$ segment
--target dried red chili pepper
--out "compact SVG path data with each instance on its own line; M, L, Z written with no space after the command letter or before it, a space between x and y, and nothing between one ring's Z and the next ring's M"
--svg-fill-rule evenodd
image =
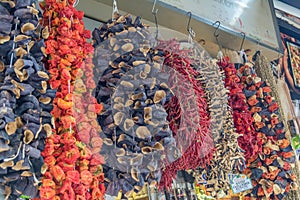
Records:
M205 96L202 83L195 78L200 74L190 66L190 60L186 57L180 55L181 52L184 55L183 51L179 50L179 44L176 40L169 42L168 46L166 42L161 42L158 47L165 49L165 55L164 65L170 67L180 74L186 80L182 80L180 86L175 82L170 84L178 87L173 91L184 91L186 97L183 101L194 101L194 97L196 100L196 105L199 112L194 114L200 117L201 123L197 124L191 119L196 119L196 117L192 118L188 116L180 116L183 115L193 115L193 112L182 112L178 100L174 97L165 107L169 114L168 119L170 122L170 127L176 137L177 143L182 144L189 140L189 146L185 147L182 157L166 166L163 172L160 184L161 189L162 187L170 188L173 179L176 175L178 170L195 169L199 166L204 166L208 163L213 154L213 141L211 137L211 133L209 128L210 124L208 110L208 106L204 98ZM183 118L187 119L187 126L194 127L196 132L186 132L186 135L182 135L181 130L184 129L184 125L180 124L180 118ZM191 84L194 94L188 94L192 92L187 90L186 83ZM203 143L207 143L209 151L205 155L203 148ZM174 76L173 81L180 78L180 76ZM174 51L167 51L168 47L170 49L174 48ZM184 137L186 141L181 141ZM186 106L190 103L186 102Z

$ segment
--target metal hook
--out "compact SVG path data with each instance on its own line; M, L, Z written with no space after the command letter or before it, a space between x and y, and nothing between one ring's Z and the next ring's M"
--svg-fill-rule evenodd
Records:
M186 15L190 15L189 16L187 27L187 32L189 33L189 37L195 38L193 37L195 37L195 33L192 28L191 26L190 28L190 22L192 17L192 13L190 11L186 13L188 14Z
M152 9L152 14L157 14L158 10L157 8L155 11L155 8L157 0L154 0L153 6Z
M258 55L259 57L261 53L260 47L260 44L258 40L257 41L256 46L256 50L253 56L252 57L252 61L254 62L258 59Z
M259 40L257 40L256 45L256 51L260 51L260 44Z
M240 51L242 51L245 39L246 35L245 32L244 32L239 33L243 36L242 42L240 47Z
M192 13L190 11L186 13L188 14L186 15L190 15L189 16L187 27L187 31L189 32L190 28L190 22L192 17Z
M216 39L217 43L219 47L219 51L223 50L222 49L222 47L218 39L219 35L219 31L218 33L219 29L220 25L221 25L220 21L215 21L217 22L213 23L213 26L217 25L216 28L214 32L214 36Z
M276 48L276 49L278 53L277 60L280 59L281 55L282 56L280 52L279 48Z
M157 17L158 9L155 10L157 0L154 0L153 6L152 9L152 14L154 17L156 29L156 35L155 39L159 38L158 37L158 22Z
M217 33L219 29L221 23L219 22L221 21L217 21L213 23L213 26L217 25L217 26L214 32L214 36L217 38L219 35L219 33Z

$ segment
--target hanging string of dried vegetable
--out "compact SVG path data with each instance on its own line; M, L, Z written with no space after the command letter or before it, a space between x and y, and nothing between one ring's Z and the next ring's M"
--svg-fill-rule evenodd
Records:
M126 15L124 16L116 14L114 20L109 20L108 24L103 24L100 28L93 31L94 46L96 47L96 56L94 57L95 69L95 74L99 75L95 95L98 101L103 103L104 107L104 111L98 116L98 121L102 128L101 137L103 141L102 153L107 161L104 167L105 179L107 186L107 194L117 196L121 189L124 198L129 198L133 193L141 190L145 183L148 183L151 187L156 185L160 181L162 164L161 160L172 160L176 151L174 139L168 125L167 114L163 106L172 96L172 95L165 80L168 78L168 74L160 73L162 64L163 52L151 49L151 41L153 38L138 16L133 22L132 15Z
M46 64L51 76L49 81L51 88L57 90L56 96L53 102L54 107L52 113L55 125L51 135L46 139L45 149L42 154L45 160L45 170L40 191L40 199L104 199L103 173L101 175L101 164L103 164L103 160L99 154L102 140L94 134L85 132L84 134L91 134L90 141L85 138L82 132L78 132L77 126L83 125L80 122L86 122L87 128L93 127L93 133L98 127L94 123L93 116L88 114L86 108L81 109L74 106L86 106L90 111L101 112L101 106L96 103L89 93L93 86L92 77L92 73L91 55L93 51L93 47L85 41L90 37L90 32L84 29L83 17L84 13L76 10L73 5L75 1L55 1L47 0L39 4L43 10L43 24L45 27L43 34L46 38L46 53L48 57ZM82 95L86 96L85 101L81 101L82 105L73 100L83 99ZM80 90L86 87L86 91ZM81 81L82 85L78 86ZM93 147L97 147L96 151Z
M214 149L213 138L212 140L210 129L210 121L203 86L197 79L199 77L199 73L190 66L190 62L185 50L180 49L180 43L176 40L171 40L167 41L160 41L156 48L164 50L164 71L170 74L168 82L174 95L171 100L165 106L168 112L168 119L170 122L170 127L176 140L178 146L181 150L182 157L169 164L165 164L163 171L162 179L160 183L160 188L166 188L170 189L172 185L172 180L176 177L178 170L184 170L195 169L200 166L204 167L210 162Z
M232 109L229 105L228 96L225 104L226 112L224 118L225 122L223 125L223 131L215 144L216 148L216 153L211 162L211 164L208 168L207 173L208 179L206 187L206 191L213 196L222 196L223 194L228 195L230 190L230 183L228 175L237 173L245 168L245 159L243 153L243 151L238 144L238 139L241 135L237 133L234 127L233 117L233 113ZM223 77L222 84L222 88L228 92L225 88L224 75ZM224 71L219 67L220 74L224 74ZM222 166L221 169L218 167Z
M246 101L246 94L247 96L251 95L251 91L244 90L244 86L240 81L240 79L237 74L237 71L233 63L228 63L228 59L224 58L223 62L220 62L219 65L224 71L226 76L225 81L225 86L229 91L229 105L233 110L233 114L234 124L236 129L239 134L242 134L242 136L238 138L239 146L244 150L244 154L246 159L251 157L257 154L262 152L262 146L261 141L257 138L257 134L258 134L255 130L253 126L253 122L254 120L251 113L248 109L248 105Z
M288 129L289 125L285 120L287 116L283 109L283 105L281 104L283 99L287 99L286 98L281 96L286 94L283 94L279 95L279 91L283 90L282 88L278 87L280 81L285 81L283 80L275 80L273 73L272 66L271 68L270 63L266 57L259 52L256 55L256 61L254 67L254 69L257 74L257 76L261 77L264 80L268 80L269 83L271 88L271 94L275 99L275 100L279 105L279 121L282 121L285 127ZM292 169L292 171L297 177L297 185L299 185L300 183L300 177L299 168L296 162L295 168ZM296 191L291 191L286 198L287 199L295 199L300 198L299 196L300 194ZM290 133L291 132L286 129L287 131L286 135L288 140L291 141L291 137Z
M240 77L241 81L244 85L244 91L250 111L254 120L253 125L258 134L258 136L262 142L262 152L253 156L247 160L247 168L244 173L251 177L254 188L247 192L246 199L256 198L257 199L283 199L291 189L297 189L296 177L291 170L294 165L295 159L294 153L289 141L286 137L286 135L283 122L279 121L278 105L271 94L271 89L269 84L267 81L263 81L257 76L252 67L245 65L238 69L238 73Z
M39 24L39 12L35 7L35 1L0 1L0 8L1 15L0 20L1 24L0 31L0 62L1 70L0 93L1 97L0 102L1 118L0 116L1 132L0 140L1 144L0 158L1 162L0 167L1 193L4 199L33 198L38 197L38 189L40 182L42 166L44 162L40 152L44 150L44 141L51 130L51 116L50 112L52 108L51 102L55 95L55 91L49 88L47 82L49 77L41 61L44 57L44 42L41 36L41 27Z
M82 178L91 183L91 186L81 185L81 191L90 191L92 194L81 194L80 198L85 199L103 199L105 194L104 175L102 166L104 163L104 158L100 154L103 142L99 135L101 128L97 121L97 115L102 111L103 107L101 104L98 104L96 99L92 95L93 90L95 89L96 85L93 79L93 70L94 66L92 61L94 50L90 44L86 42L85 47L90 46L90 51L86 54L86 58L82 66L77 75L77 79L75 80L73 101L76 109L74 113L76 121L76 128L78 132L76 136L82 143L78 146L80 150L81 157L79 163L80 174Z
M206 189L209 194L216 197L220 196L229 191L230 187L229 185L228 174L236 172L240 169L243 168L244 158L241 148L238 146L237 139L240 135L235 132L232 119L232 112L228 104L228 95L229 91L225 88L224 81L224 72L220 70L216 62L210 58L210 56L197 45L192 45L197 47L188 53L191 60L191 65L199 74L197 80L201 81L205 89L211 122L211 130L215 144L216 149L213 157L207 169L199 168L196 172L197 176L201 176L205 175L207 179Z

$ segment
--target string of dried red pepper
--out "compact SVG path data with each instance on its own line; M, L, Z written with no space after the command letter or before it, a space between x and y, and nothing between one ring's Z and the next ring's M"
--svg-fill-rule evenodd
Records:
M169 68L174 70L169 79L169 84L172 90L175 95L170 102L165 105L169 113L170 127L176 140L179 149L180 147L182 156L178 159L171 163L167 164L163 170L162 176L160 184L160 188L170 188L172 184L172 179L175 178L178 171L183 170L195 169L200 166L203 167L210 163L214 150L214 146L210 126L210 119L208 111L208 107L202 83L197 79L201 74L191 67L189 58L187 57L186 50L182 50L178 41L173 39L168 41L159 41L157 48L165 50L164 61L164 70L169 72Z
M83 12L78 11L73 7L74 1L58 1L46 0L40 5L43 10L43 25L47 27L46 31L42 34L47 35L46 46L46 51L48 59L46 64L51 75L50 84L52 88L57 90L56 97L53 102L54 109L51 114L54 116L55 126L53 130L53 134L46 140L45 149L42 155L45 159L45 168L43 181L40 191L40 199L103 199L104 194L103 177L101 166L103 160L99 154L101 148L102 140L94 133L101 128L95 124L95 120L94 114L101 111L101 106L97 104L90 94L91 90L94 86L92 79L92 73L93 68L91 55L93 52L93 47L85 41L90 37L90 32L84 29L83 16ZM83 124L87 129L83 130ZM90 132L86 132L89 128Z
M243 91L244 87L240 80L240 79L237 75L237 71L234 64L228 62L229 60L228 58L224 58L223 61L218 63L220 67L224 70L226 78L225 79L225 87L230 91L228 95L229 97L229 105L233 110L233 114L234 124L237 132L243 135L238 138L239 145L244 151L244 155L246 159L251 157L256 154L262 152L262 146L261 142L257 137L257 133L253 127L253 123L254 119L252 117L251 113L248 109L248 105L246 102L246 97Z

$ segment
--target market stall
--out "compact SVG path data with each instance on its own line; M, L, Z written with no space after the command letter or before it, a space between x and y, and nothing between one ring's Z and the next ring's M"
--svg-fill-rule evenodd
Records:
M298 142L298 130L290 131L289 110L273 72L269 60L277 59L283 51L276 22L272 1L194 1L127 1L89 0L85 1L65 0L47 0L39 2L32 0L0 0L0 132L0 165L1 199L19 199L64 200L139 199L292 199L298 197L299 169L295 152ZM298 46L290 41L287 45L293 69L294 85L298 86Z

